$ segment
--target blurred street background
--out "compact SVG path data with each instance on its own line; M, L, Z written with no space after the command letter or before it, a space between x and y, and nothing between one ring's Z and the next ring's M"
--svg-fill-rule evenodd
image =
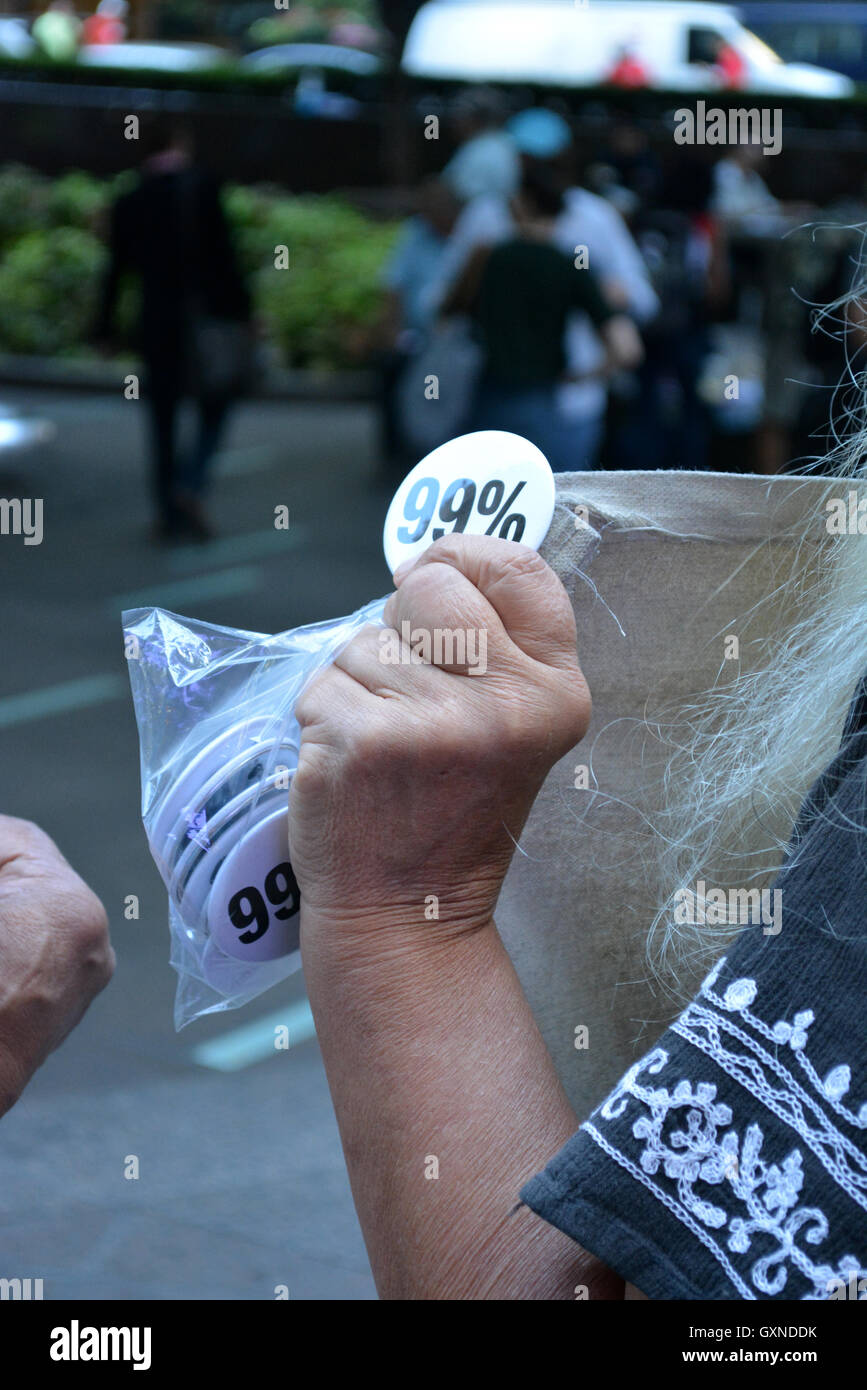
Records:
M168 965L167 895L149 855L139 815L138 748L119 615L129 604L152 602L223 625L270 632L349 611L390 587L380 547L385 498L372 488L374 422L368 405L260 403L241 407L220 461L221 487L214 514L226 538L211 545L154 552L140 519L146 510L144 438L127 402L104 395L9 390L3 401L47 414L58 425L58 443L27 467L27 487L46 498L46 538L40 547L0 545L0 630L4 637L0 737L4 810L41 823L106 904L119 963L115 981L2 1122L0 1146L0 1270L39 1272L47 1298L273 1298L276 1285L287 1285L291 1298L354 1299L374 1296L317 1048L302 1009L303 982L299 976L242 1011L200 1020L176 1036L171 1019L176 978ZM272 1020L250 1044L230 1042L235 1030L280 1011L294 1045L275 1053ZM197 1062L197 1045L231 1035L227 1051ZM273 530L273 507L278 500L290 508L290 531ZM124 899L134 893L140 900L140 920L124 920ZM123 1180L124 1158L139 1155L141 1179ZM0 494L15 492L6 473Z
M846 293L858 264L867 212L867 6L830 3L705 4L490 0L291 5L203 0L56 0L0 4L0 499L43 499L43 538L31 546L0 510L0 808L40 823L107 905L119 962L114 982L0 1125L0 1277L43 1278L46 1298L271 1299L375 1298L300 975L243 1010L209 1016L174 1034L166 894L149 855L139 814L138 747L122 641L120 611L151 604L231 628L269 633L348 613L391 587L381 548L382 519L397 482L430 447L469 427L515 428L535 439L561 470L667 468L771 473L812 465L851 427L837 383L847 369L833 312L815 332L812 310ZM237 328L231 388L204 384L205 349L192 346L204 315ZM552 302L553 272L567 262L593 279L586 304ZM755 111L713 141L700 109ZM628 320L641 354L605 329L604 315ZM274 1025L288 1024L292 1048L274 1051ZM128 1155L139 1157L140 1178L124 1179ZM123 915L130 894L140 901L138 920ZM288 507L288 529L274 527L276 507ZM203 431L194 446L194 400Z

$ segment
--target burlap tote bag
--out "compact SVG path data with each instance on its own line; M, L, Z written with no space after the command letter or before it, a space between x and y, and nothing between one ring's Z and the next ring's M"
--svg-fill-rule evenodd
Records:
M666 708L667 743L688 737L695 694L750 673L803 617L811 578L825 564L828 532L823 506L828 478L766 477L683 472L559 474L557 512L541 552L564 582L575 609L581 663L593 694L594 712L588 737L552 770L531 814L503 890L497 914L499 927L568 1095L582 1120L679 1011L676 993L660 984L646 957L647 933L657 907L658 815L665 807L667 753L649 733L656 709ZM679 966L680 990L691 993L707 968L706 959ZM817 712L838 739L844 709ZM795 812L781 807L783 834ZM803 791L817 770L803 767ZM841 480L836 488L844 498L853 485ZM797 573L796 599L789 581Z

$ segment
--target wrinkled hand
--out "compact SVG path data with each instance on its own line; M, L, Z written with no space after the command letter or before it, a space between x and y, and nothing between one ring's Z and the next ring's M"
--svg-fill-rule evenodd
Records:
M420 931L472 929L490 919L524 820L550 768L582 738L590 718L590 695L577 662L574 616L562 584L536 552L510 541L454 534L434 543L404 575L399 571L384 615L391 631L368 626L302 694L295 709L302 731L300 758L290 794L290 854L302 895L302 932L309 942L318 926L380 929L386 923L418 923ZM432 664L393 663L398 635L402 657L436 629L468 634L465 665L443 664L450 653L431 650ZM439 928L424 914L433 894L437 901Z
M67 863L51 839L34 824L0 814L0 1114L18 1099L34 1071L78 1023L94 997L105 987L114 971L114 954L110 946L105 913L98 899Z

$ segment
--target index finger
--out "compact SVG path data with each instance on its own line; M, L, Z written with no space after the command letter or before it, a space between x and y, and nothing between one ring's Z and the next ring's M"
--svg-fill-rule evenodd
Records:
M0 870L17 859L33 863L69 866L63 855L49 835L33 822L0 813Z
M399 567L393 578L398 590L411 574L416 574L427 564L446 564L452 566L480 592L496 613L510 639L527 655L543 664L573 671L577 664L577 636L571 603L560 581L536 550L515 542L493 537L453 533L436 541L408 567Z

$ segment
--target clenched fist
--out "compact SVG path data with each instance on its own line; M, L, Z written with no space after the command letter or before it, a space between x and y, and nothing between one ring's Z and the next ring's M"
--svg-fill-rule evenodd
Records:
M513 542L454 534L435 542L406 572L398 571L384 617L389 629L366 627L302 694L295 709L302 731L300 758L290 794L290 855L302 894L302 940L309 946L319 930L381 931L388 923L418 925L419 933L472 930L490 919L523 824L550 768L584 736L590 717L590 694L578 665L573 612L563 586L536 552Z
M67 863L50 838L35 825L0 814L0 1114L16 1102L32 1074L80 1020L90 1003L111 978L114 966L105 913L98 899Z

